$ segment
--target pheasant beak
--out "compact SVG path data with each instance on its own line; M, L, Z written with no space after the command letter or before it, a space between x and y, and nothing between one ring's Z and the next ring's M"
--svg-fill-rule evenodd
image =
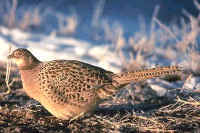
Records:
M11 54L7 56L7 59L11 60L10 59L16 63L18 65L16 66L20 66L24 65L24 60L20 58L16 58L13 54Z
M15 57L13 56L15 55L11 54L7 56L7 59L13 59Z

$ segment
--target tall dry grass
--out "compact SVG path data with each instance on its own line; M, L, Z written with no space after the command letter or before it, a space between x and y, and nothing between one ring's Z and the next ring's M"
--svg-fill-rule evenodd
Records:
M75 11L69 16L65 17L65 16L60 14L56 16L58 16L58 21L59 25L57 33L60 34L65 35L74 34L76 31L79 23L78 18L78 17Z
M9 9L7 14L3 16L4 18L4 23L7 24L8 28L14 28L16 25L16 12L18 1L19 0L12 0L12 4L7 1L8 8L9 7L11 8Z
M200 69L200 52L199 37L200 27L199 23L200 19L200 14L196 17L186 11L182 11L184 12L186 18L190 21L186 22L182 17L182 23L180 26L173 24L168 26L163 23L156 17L159 11L159 5L155 9L152 19L150 34L144 33L144 29L141 29L141 32L137 32L131 37L126 40L123 34L120 34L118 38L113 37L109 37L113 32L108 25L109 24L105 25L105 31L109 31L108 34L108 38L112 38L116 48L118 49L118 53L123 63L123 67L127 70L133 69L137 69L139 67L152 65L149 60L152 58L156 58L160 56L163 58L160 62L161 64L164 60L169 61L173 64L180 64L184 66L184 68L189 70L195 73L199 73ZM126 56L123 51L123 48L128 46L133 49L128 53L129 57ZM197 0L194 0L194 4L195 4L198 10L199 10L200 5ZM141 27L145 27L143 24ZM118 33L122 33L119 30Z
M20 29L25 31L26 30L30 30L28 29L40 27L40 25L42 21L42 19L40 15L39 10L40 9L36 8L32 11L26 11L23 16L21 20L19 20L18 25L17 25Z
M6 13L5 11L2 15L4 23L7 27L11 29L14 28L20 28L22 30L29 30L31 28L36 28L40 26L42 19L39 13L39 9L36 8L32 11L26 11L19 15L17 12L18 2L18 0L12 0L11 2L9 1L5 1L4 4L7 5L6 8ZM18 17L18 16L22 16L23 17Z

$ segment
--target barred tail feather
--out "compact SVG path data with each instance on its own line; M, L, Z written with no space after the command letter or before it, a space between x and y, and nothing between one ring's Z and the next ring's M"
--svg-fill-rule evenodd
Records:
M176 74L178 72L182 71L182 68L178 66L167 66L165 67L158 67L150 69L139 70L131 72L127 72L116 74L112 77L113 80L117 82L121 85L127 84L131 82L131 81L136 82L144 80L153 78L157 77L161 77L163 76Z

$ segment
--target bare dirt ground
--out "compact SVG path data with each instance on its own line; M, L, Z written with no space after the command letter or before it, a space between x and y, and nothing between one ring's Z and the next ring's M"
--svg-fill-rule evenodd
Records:
M52 116L38 103L30 98L23 92L22 85L19 74L17 74L12 68L11 77L14 81L11 86L12 92L7 95L3 95L7 88L5 82L5 77L6 71L5 67L0 67L0 93L1 91L0 100L0 132L5 133L53 133L84 132L154 132L200 132L200 115L199 117L200 109L200 102L198 101L199 93L195 92L187 92L181 89L174 89L169 91L168 95L160 97L155 95L155 92L149 88L145 87L146 83L142 83L139 85L139 89L135 89L134 94L125 96L125 98L118 98L122 101L117 103L116 104L115 100L111 100L101 106L92 114L88 114L74 121L69 122L69 121L60 120ZM128 101L134 101L134 104ZM127 102L123 102L124 99Z

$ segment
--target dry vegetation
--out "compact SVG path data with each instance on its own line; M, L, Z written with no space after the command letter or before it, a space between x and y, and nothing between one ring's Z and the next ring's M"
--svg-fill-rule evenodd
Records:
M53 117L41 106L37 103L35 103L24 94L20 78L15 67L11 67L11 81L8 83L12 90L10 94L6 95L3 94L7 89L5 80L6 79L6 65L1 63L0 72L0 91L2 94L0 98L0 132L10 133L19 132L53 132L57 133L72 132L155 132L200 132L200 108L199 93L179 88L169 90L165 95L161 97L156 95L154 91L150 88L146 82L128 86L128 88L121 91L117 95L100 106L93 114L87 115L77 120L70 122L57 119ZM184 77L188 77L188 71L194 75L199 76L200 68L200 57L198 40L200 28L199 23L200 16L194 17L186 11L184 11L190 22L186 23L183 19L181 29L176 26L168 27L158 20L156 17L160 7L156 7L152 20L151 31L150 37L142 33L137 33L127 40L125 38L123 34L123 29L119 24L115 24L114 28L108 24L106 20L102 20L102 23L95 25L101 13L102 3L100 5L95 13L93 24L94 28L100 26L104 31L104 39L112 42L115 49L123 62L123 70L129 71L141 68L145 66L149 66L148 61L149 57L161 56L164 59L169 60L173 63L179 63L177 58L181 57L183 62L181 63L187 71L180 76ZM75 32L78 22L76 14L70 17L62 20L60 25L61 33L66 34ZM20 27L25 30L30 24L30 20L32 17L34 24L39 25L41 21L36 9L36 17L34 14L30 19L30 13L25 14L23 21L20 22ZM13 0L13 5L8 15L5 20L9 27L15 27L17 23L14 15L16 10L17 0ZM131 48L131 52L129 54L130 59L127 59L122 50L127 45ZM194 2L198 10L200 10L200 4L195 0ZM160 26L159 30L155 30L155 25ZM170 82L175 82L177 78L173 78ZM165 46L155 44L165 44ZM65 23L69 23L70 25L65 25Z
M2 10L1 13L3 14L2 19L3 17L3 24L7 26L7 27L11 29L14 28L18 28L25 31L29 31L34 30L41 29L41 25L44 17L45 17L46 13L41 13L39 8L35 8L18 13L17 14L18 0L9 0L5 2L4 3L1 7L6 6L6 10ZM58 26L56 33L60 35L70 35L75 33L78 25L78 17L75 11L73 9L72 12L73 12L70 16L66 16L63 14L62 14L51 12L51 10L47 9L49 11L44 11L49 13L46 14L48 14L55 15L55 20L57 20Z
M17 12L18 0L14 0L10 1L9 0L5 2L1 6L4 10L1 11L3 20L3 24L7 26L7 27L12 29L17 27L21 29L22 30L29 30L35 28L39 28L41 23L41 18L39 14L39 10L37 8L32 11L27 11L23 14L21 14L21 17L17 16ZM5 5L6 7L6 8L4 7Z
M72 34L73 34L77 31L76 30L78 23L78 18L75 12L70 16L66 17L63 17L63 15L58 15L59 27L57 34L67 35Z

